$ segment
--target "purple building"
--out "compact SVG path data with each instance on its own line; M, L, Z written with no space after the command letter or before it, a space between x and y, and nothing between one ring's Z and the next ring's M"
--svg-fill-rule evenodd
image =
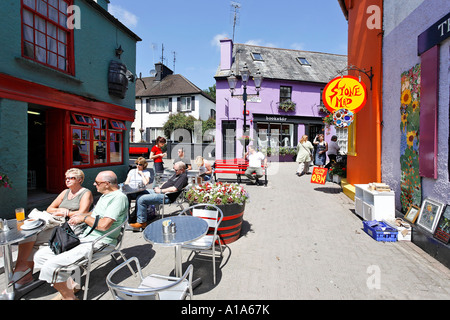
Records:
M221 63L215 76L216 82L216 129L218 133L216 139L216 159L242 158L243 146L238 140L243 134L244 109L243 100L238 98L242 93L242 83L240 73L246 65L250 72L250 78L247 84L247 104L246 125L253 145L263 151L270 149L272 154L280 147L296 147L299 140L303 134L307 134L312 142L317 133L324 133L327 141L335 132L334 126L325 126L322 119L326 114L322 113L321 93L326 84L333 78L337 76L339 71L347 67L347 57L342 55L264 47L241 44L235 44L229 39L223 39L221 43ZM257 96L253 78L258 70L264 76L260 92ZM239 80L232 98L227 79L233 72Z

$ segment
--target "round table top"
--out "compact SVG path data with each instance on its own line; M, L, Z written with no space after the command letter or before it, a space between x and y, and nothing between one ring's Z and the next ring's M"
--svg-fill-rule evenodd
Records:
M45 221L40 219L41 223L38 227L32 229L26 230L22 230L20 227L24 225L18 226L16 219L12 219L7 221L7 225L8 223L9 230L0 231L0 244L1 246L14 244L24 240L29 237L34 235L39 232L43 230L45 226Z
M125 194L131 194L138 193L144 191L148 189L152 189L152 185L150 184L148 184L144 186L133 185L127 184L122 184L120 185L119 186L121 191Z
M151 243L168 246L182 245L197 240L206 234L208 230L208 223L202 219L197 217L180 215L157 220L153 222L144 229L144 239ZM164 234L162 225L165 220L170 220L175 223L177 232Z

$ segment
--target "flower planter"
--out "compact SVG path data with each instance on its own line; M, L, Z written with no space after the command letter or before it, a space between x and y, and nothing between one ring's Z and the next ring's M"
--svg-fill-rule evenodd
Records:
M236 184L217 182L213 184L208 182L203 184L193 186L186 194L186 198L191 205L198 204L214 204L222 210L223 214L223 218L218 228L218 234L220 237L222 242L226 244L236 241L240 236L245 206L245 200L248 199L248 194L242 186ZM209 233L213 232L213 229L209 229Z
M228 244L238 240L240 236L243 219L245 207L245 203L241 205L237 204L219 205L217 206L223 211L223 219L219 226L218 231L222 243Z
M337 175L332 175L332 180L335 184L336 183L340 184L341 180L341 177Z

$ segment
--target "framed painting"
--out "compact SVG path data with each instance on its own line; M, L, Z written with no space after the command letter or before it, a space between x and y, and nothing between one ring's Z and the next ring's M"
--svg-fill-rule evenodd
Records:
M435 231L434 236L437 239L441 241L446 244L448 244L450 239L450 205L447 205L441 217L440 218Z
M426 198L423 202L420 211L419 216L417 220L417 224L426 230L433 234L440 218L443 209L445 205L444 204L429 198Z
M419 214L420 210L419 206L411 205L404 217L405 219L406 220L412 223L416 223L415 222Z

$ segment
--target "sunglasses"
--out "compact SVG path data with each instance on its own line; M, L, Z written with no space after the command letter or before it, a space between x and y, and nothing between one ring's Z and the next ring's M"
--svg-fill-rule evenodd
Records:
M136 163L137 166L144 166L144 164Z
M68 180L75 180L78 178L76 177L67 177L65 178L66 182Z
M103 183L106 183L110 181L100 181L100 182L95 180L94 183L95 184L99 186Z

